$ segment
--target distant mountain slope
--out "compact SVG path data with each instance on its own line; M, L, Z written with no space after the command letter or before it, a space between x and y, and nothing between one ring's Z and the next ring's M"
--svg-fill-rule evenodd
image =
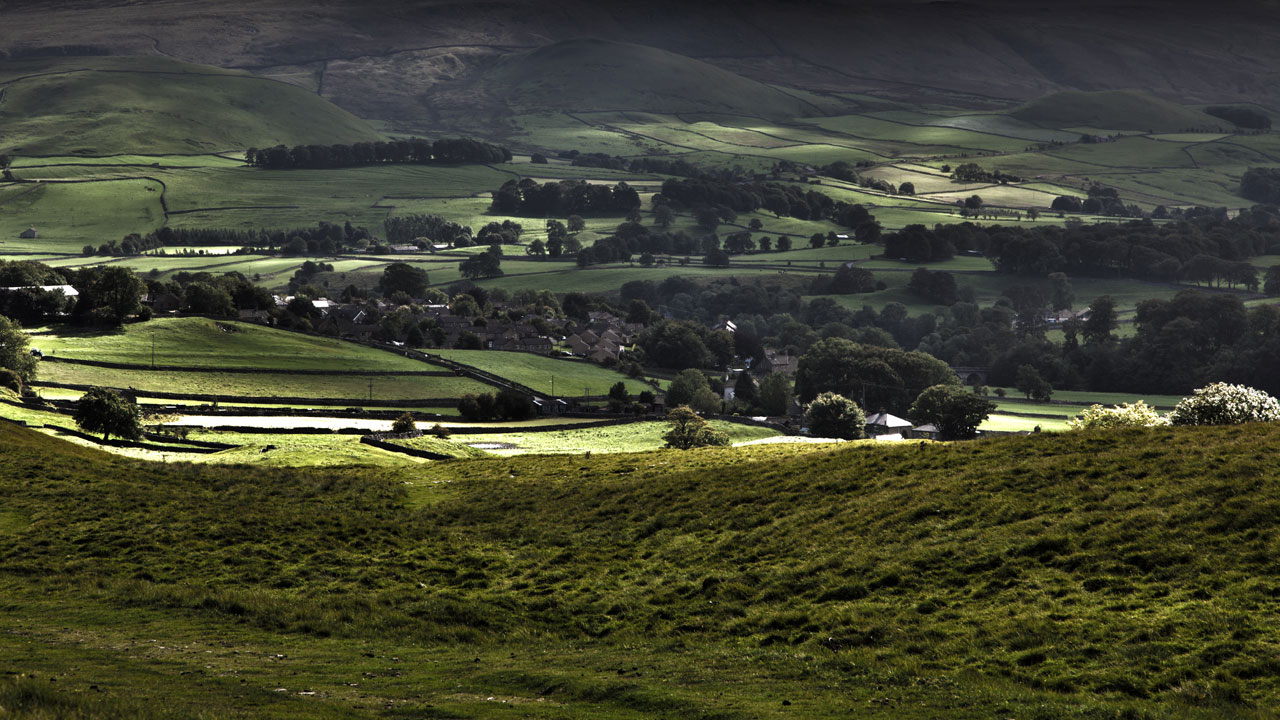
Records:
M695 58L763 83L833 93L858 92L911 103L995 109L1066 89L1088 91L1140 88L1166 99L1190 103L1252 102L1280 108L1280 25L1274 0L1223 0L1212 7L1183 2L1081 0L1068 7L1045 0L982 0L915 2L884 0L826 0L782 3L765 0L630 3L619 0L480 0L465 2L389 0L377 4L347 0L308 4L304 13L293 0L198 3L187 0L9 0L4 3L0 56L18 57L45 54L155 54L204 64L247 69L311 90L356 113L407 129L464 128L450 111L484 120L493 107L465 90L502 56L584 36L644 45Z
M377 139L380 135L366 122L305 90L242 72L189 64L157 57L81 57L73 58L8 60L0 63L0 87L6 89L0 111L0 151L31 155L72 154L98 155L135 152L158 153L199 153L280 144L333 144Z
M481 87L516 110L596 111L631 110L657 113L676 112L719 112L765 117L794 117L818 113L816 108L777 89L698 60L651 47L596 39L574 39L502 57L478 82Z
M1231 123L1194 109L1178 105L1143 92L1118 90L1093 92L1068 91L1052 94L1028 103L1010 113L1013 117L1045 127L1062 128L1076 127L1163 132L1176 132L1192 129L1223 127L1232 128Z

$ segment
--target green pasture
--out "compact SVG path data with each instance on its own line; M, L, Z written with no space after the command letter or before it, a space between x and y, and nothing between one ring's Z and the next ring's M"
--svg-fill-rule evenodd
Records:
M1038 417L1032 418L1001 414L997 412L993 414L979 426L979 431L996 432L1034 432L1037 427L1043 432L1056 431L1063 431L1068 429L1066 418L1059 419Z
M554 377L554 393L561 396L605 395L615 383L623 382L632 395L645 391L654 391L653 386L615 371L582 361L561 359L528 353L481 350L432 349L428 352L519 383L542 393L553 394L552 381Z
M348 399L361 404L375 405L390 400L441 398L456 398L468 393L492 392L492 386L464 377L362 376L355 372L344 375L293 375L274 373L227 373L212 371L123 370L61 363L45 363L39 367L40 382L102 386L135 390L142 394L158 392L176 392L223 397L231 401L247 396L260 397L294 397L306 399Z
M1144 137L1129 137L1110 142L1073 145L1044 151L1047 156L1061 158L1095 167L1120 169L1127 168L1158 169L1195 167L1195 160L1185 151L1190 145L1186 143L1163 142Z
M877 140L893 141L918 145L944 147L997 152L1014 152L1023 150L1028 144L1024 139L1003 137L990 134L949 127L911 125L863 115L841 116L809 119L805 122L827 130L846 135Z
M110 240L118 240L130 233L145 234L161 226L166 218L160 200L163 187L157 182L148 178L80 183L41 183L1 186L0 205L0 252L79 252L85 244L97 245ZM32 226L40 233L36 239L19 239L18 234Z
M16 172L30 168L47 169L66 166L107 169L119 169L123 172L134 170L141 166L148 168L158 167L163 169L207 167L241 167L245 164L241 158L214 154L195 154L193 155L154 155L60 156L19 156L13 159L12 167Z
M494 455L608 453L636 452L659 449L666 445L662 437L671 427L664 421L643 421L628 424L557 431L547 431L532 433L503 433L479 435L455 436L454 441L476 446ZM710 424L717 429L727 433L732 443L777 436L781 433L766 428L713 419Z
M527 114L514 116L512 120L517 129L511 136L511 143L521 147L527 146L546 151L562 151L577 150L583 153L601 153L626 156L662 152L666 143L642 138L599 125L588 125L566 114ZM540 170L550 166L536 166Z
M142 323L129 324L114 330L89 330L72 326L60 326L35 334L31 342L49 356L132 364L150 364L154 355L155 365L201 368L241 368L327 370L338 372L444 370L437 366L359 344L238 322L189 317L185 318L161 318ZM41 369L50 367L54 363L45 363Z
M1239 195L1239 174L1233 176L1216 169L1184 169L1173 171L1148 171L1128 173L1110 173L1099 175L1097 179L1105 184L1118 188L1123 193L1139 197L1146 196L1149 202L1171 205L1189 205L1202 204L1212 206L1243 207L1251 203Z

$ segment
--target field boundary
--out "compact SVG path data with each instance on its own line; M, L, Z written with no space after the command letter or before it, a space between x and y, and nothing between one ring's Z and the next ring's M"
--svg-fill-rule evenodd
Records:
M452 408L457 406L459 398L391 399L382 399L371 402L365 398L311 398L293 397L195 394L191 393L175 393L159 391L143 391L127 388L111 388L116 390L159 399L190 400L211 403L225 402L270 404L275 405L297 404L309 406L361 407L367 405L374 405L386 407L426 407L430 408L443 407ZM31 384L36 387L45 387L86 392L97 386L89 385L39 381Z

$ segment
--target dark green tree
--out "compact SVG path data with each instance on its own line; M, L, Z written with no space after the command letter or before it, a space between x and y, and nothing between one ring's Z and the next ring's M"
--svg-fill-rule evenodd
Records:
M763 378L760 383L759 394L759 404L762 411L769 416L784 416L789 414L792 401L792 390L791 383L783 373L773 372Z
M1107 294L1096 298L1089 307L1088 314L1083 323L1082 334L1086 344L1099 344L1112 340L1111 332L1117 327L1117 315L1114 299Z
M31 354L29 348L29 336L23 332L19 324L0 314L0 367L12 371L25 384L35 379L37 367L37 360Z
M79 427L90 433L101 432L105 441L112 435L129 440L138 440L142 434L138 406L109 388L94 387L90 389L77 401L73 417Z
M469 279L499 277L504 274L500 267L502 254L500 245L492 245L483 252L474 255L460 262L459 267L462 276Z
M997 408L994 403L955 385L936 385L926 389L918 396L908 412L908 416L915 422L921 424L933 423L938 429L940 438L944 440L956 440L972 438L976 435L978 426Z
M819 395L806 406L804 418L811 436L816 437L847 439L856 439L862 437L865 424L865 413L853 401L839 394L828 392Z
M1037 401L1047 401L1052 395L1053 390L1052 386L1040 373L1034 366L1028 364L1017 367L1015 387L1029 399L1033 399Z
M608 393L608 403L611 412L618 413L624 412L630 404L631 398L624 381L619 381L611 386Z
M413 298L421 298L428 284L428 275L425 270L402 262L397 262L387 266L384 270L379 281L379 289L385 297L395 292L403 292Z

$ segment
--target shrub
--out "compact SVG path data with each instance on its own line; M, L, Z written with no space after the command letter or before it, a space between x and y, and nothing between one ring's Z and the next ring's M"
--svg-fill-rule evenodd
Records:
M805 421L809 428L810 435L817 437L825 437L845 439L856 439L862 437L865 424L865 414L861 408L850 399L833 392L823 392L805 407Z
M1100 428L1127 427L1152 427L1170 424L1169 419L1144 402L1140 400L1135 403L1124 403L1109 408L1098 404L1092 405L1075 418L1068 421L1069 427L1078 430Z
M0 367L0 388L7 388L17 393L21 394L24 386L22 379L16 371L6 368Z
M400 434L413 432L416 428L414 419L411 413L405 412L394 420L391 429L392 433Z
M1261 390L1245 386L1222 383L1215 383L1195 391L1194 395L1180 401L1168 418L1173 425L1219 425L1252 422L1268 422L1280 420L1280 401Z

